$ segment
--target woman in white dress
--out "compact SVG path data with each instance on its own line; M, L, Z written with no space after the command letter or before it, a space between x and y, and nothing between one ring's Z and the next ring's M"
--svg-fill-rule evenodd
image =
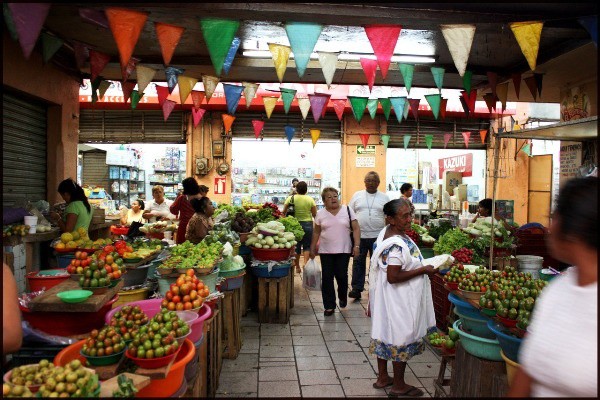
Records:
M423 266L420 251L417 246L404 232L410 228L415 208L407 198L400 198L386 203L383 209L387 225L378 236L374 253L372 257L369 278L369 311L372 321L370 352L378 357L378 379L373 385L377 389L392 386L389 396L423 396L423 391L407 384L404 380L404 374L406 363L411 357L423 353L425 347L422 337L435 330L435 319L429 277L436 271L432 265ZM387 368L388 359L392 361L394 375L393 379L388 375Z

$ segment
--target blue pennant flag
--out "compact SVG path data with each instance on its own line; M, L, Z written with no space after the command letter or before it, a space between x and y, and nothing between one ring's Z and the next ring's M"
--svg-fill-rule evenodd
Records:
M597 46L598 33L597 18L597 14L593 16L583 17L578 19L579 23L587 30L591 37L591 38L596 46Z
M293 138L295 134L295 128L291 126L287 125L284 127L286 136L288 140L288 143L291 143L291 141Z
M285 24L286 32L289 40L291 49L293 53L298 75L302 77L309 61L311 53L312 53L321 33L322 25L308 22L289 22Z
M239 37L234 37L233 42L232 40L231 46L225 58L223 66L224 71L227 75L234 59L238 49L241 41Z
M244 87L242 86L234 85L230 84L223 84L226 101L229 114L234 115L241 97L242 91L243 93Z
M391 101L398 123L401 123L404 113L405 104L407 104L407 97L390 97L389 100Z
M165 68L165 77L166 75L169 90L169 94L171 94L178 83L178 76L184 72L186 70L182 69L173 67L169 66L169 67Z

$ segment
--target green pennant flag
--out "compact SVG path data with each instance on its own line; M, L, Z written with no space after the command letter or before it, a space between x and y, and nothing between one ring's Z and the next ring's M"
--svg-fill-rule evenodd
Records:
M377 116L376 115L378 104L378 99L368 99L367 104L367 108L372 119L373 119Z
M384 114L386 118L386 120L389 120L390 112L391 112L392 104L389 98L381 98L380 97L379 102L381 105L384 112Z
M414 65L410 64L406 64L400 63L399 66L400 71L403 78L404 84L406 88L408 94L410 94L410 91L412 84L414 69Z
M465 90L467 93L471 93L472 81L472 71L470 71L466 70L464 75L463 78L463 86Z
M522 151L526 154L531 157L531 148L529 142L522 147Z
M53 56L62 46L64 42L63 40L55 36L49 34L44 31L41 36L43 55L43 60L46 64Z
M436 84L437 88L441 91L443 85L443 81L445 70L444 68L438 67L431 67L431 72L433 76L435 84Z
M411 135L409 134L405 135L404 135L403 139L404 143L404 149L406 150L410 141L411 137Z
M239 21L223 19L209 18L201 18L200 23L204 39L217 75L220 75L223 67L224 62L240 24Z
M139 94L138 90L133 90L130 96L131 102L131 109L135 109L137 106L141 98L140 94Z
M8 3L3 3L3 11L5 23L10 35L10 36L13 40L14 41L18 41L18 35L16 29Z
M441 95L439 94L427 94L429 95L425 95L425 97L431 108L434 116L436 120L438 119L439 115L441 100Z
M292 102L294 98L297 91L298 90L286 88L280 88L281 96L284 104L284 108L285 114L288 114Z
M431 134L429 134L425 136L425 141L428 149L431 150L433 139L433 135Z
M349 99L355 119L360 123L367 105L368 99L367 97L360 97L348 96L347 98Z
M387 150L389 144L390 136L391 135L386 134L382 134L381 137L381 139L385 149Z

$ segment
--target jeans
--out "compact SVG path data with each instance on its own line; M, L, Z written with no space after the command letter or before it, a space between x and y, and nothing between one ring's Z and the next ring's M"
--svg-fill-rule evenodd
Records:
M353 290L360 292L362 292L364 289L366 270L366 260L367 254L372 257L373 251L373 246L377 239L375 238L360 238L360 253L358 257L355 257L353 262L352 279L351 285Z
M334 283L334 277L338 287L338 297L341 303L347 303L348 283L348 265L350 257L350 254L320 254L320 257L322 269L322 295L324 307L325 310L331 309L335 309L336 305L336 297Z
M313 232L313 221L299 221L300 224L305 234L304 233L303 239L296 244L295 254L301 254L303 249L305 251L310 251L310 245L312 240Z

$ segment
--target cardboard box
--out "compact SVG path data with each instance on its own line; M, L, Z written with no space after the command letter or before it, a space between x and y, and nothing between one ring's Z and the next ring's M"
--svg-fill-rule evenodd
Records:
M443 180L444 189L451 197L454 193L454 188L461 184L462 184L462 172L448 171L444 171L444 175Z
M453 193L453 195L457 197L458 200L462 203L462 202L467 200L467 192L468 192L466 184L459 184L458 186L454 188Z

